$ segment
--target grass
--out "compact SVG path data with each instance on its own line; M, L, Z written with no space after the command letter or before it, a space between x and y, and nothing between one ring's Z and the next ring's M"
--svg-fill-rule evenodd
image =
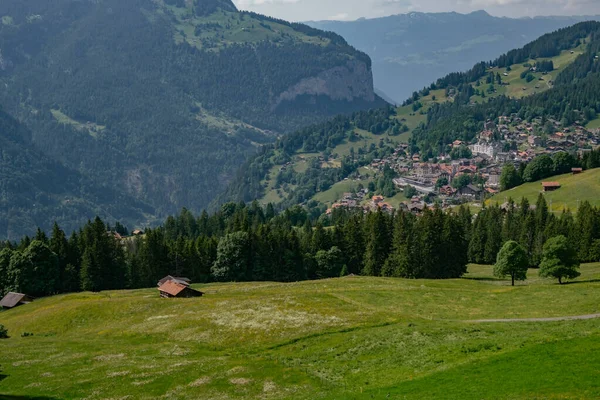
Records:
M185 41L200 49L218 50L229 45L238 44L258 43L264 41L270 41L274 43L280 43L286 41L291 41L326 46L332 42L324 37L310 36L298 31L287 25L269 21L265 22L251 16L233 12L219 11L207 16L195 16L190 6L180 7L165 5L166 9L176 17L174 39L177 44ZM200 28L197 33L196 28Z
M583 201L588 201L594 206L600 206L600 169L596 169L585 171L580 175L567 174L542 180L545 181L557 181L563 186L555 192L544 193L545 198L548 203L550 209L555 212L561 212L565 209L576 211ZM491 198L487 203L504 203L508 198L512 198L517 204L525 196L531 204L535 204L542 189L541 181L537 182L527 183L515 188L498 194Z
M46 396L59 399L84 398L180 399L195 398L228 399L310 399L459 398L463 399L598 398L600 394L597 377L600 337L598 320L539 323L474 323L474 319L578 315L600 312L600 264L584 265L577 284L561 285L537 277L537 271L530 271L531 280L510 288L508 281L492 278L490 266L472 266L465 279L441 281L354 277L299 283L250 283L195 285L207 293L200 299L159 299L156 289L62 295L38 300L29 305L0 313L0 322L8 328L12 338L0 341L1 369L0 396ZM20 337L23 332L35 333L29 337Z
M51 109L50 111L55 119L59 124L68 125L79 131L86 132L91 136L95 138L102 132L106 129L106 126L90 122L85 122L85 123L77 121L71 118L59 110Z
M600 129L600 114L597 118L587 123L586 128L590 130L595 129Z

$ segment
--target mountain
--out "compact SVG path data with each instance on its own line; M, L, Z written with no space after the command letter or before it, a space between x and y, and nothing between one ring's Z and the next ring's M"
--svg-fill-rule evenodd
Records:
M49 214L62 226L69 231L78 228L86 220L85 216L103 215L112 220L121 220L126 223L145 221L155 211L150 207L109 187L98 187L79 173L47 157L35 148L30 140L31 132L0 108L0 182L0 237L15 240L26 234L31 234L38 227L49 228L52 221L48 219Z
M397 191L393 180L397 171L380 167L382 160L405 158L402 165L411 165L410 157L416 155L419 161L434 160L451 152L450 146L456 139L471 144L484 128L487 121L513 115L526 122L541 121L544 130L550 119L561 128L567 129L584 125L597 126L600 109L600 22L584 22L543 36L520 49L512 50L493 61L479 63L466 72L453 73L439 79L404 102L402 106L358 112L306 128L279 140L275 145L268 146L241 169L236 180L220 198L220 202L259 199L263 203L273 203L283 208L303 203L317 215L349 193L365 190L386 196L393 206L406 199Z
M237 10L230 0L54 0L3 0L0 8L0 104L31 131L31 143L45 156L82 175L96 188L110 187L152 207L159 218L184 206L200 211L227 184L236 169L264 143L272 142L277 136L338 114L379 106L385 103L373 92L370 58L351 47L338 35ZM48 211L48 221L58 214Z
M368 54L372 59L376 87L381 89L398 103L439 77L455 71L464 71L480 60L492 60L500 54L523 45L546 33L587 20L596 20L598 17L543 17L514 19L494 17L482 11L469 14L449 13L412 13L372 19L363 19L348 22L336 21L307 22L310 26L340 34L352 45Z

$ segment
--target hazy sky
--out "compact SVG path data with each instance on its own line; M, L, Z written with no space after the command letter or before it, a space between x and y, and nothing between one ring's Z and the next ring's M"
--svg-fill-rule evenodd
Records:
M248 10L271 16L293 21L303 21L328 19L351 20L363 17L371 18L414 11L433 12L455 11L464 13L484 9L493 15L514 17L548 15L600 15L600 0L232 0L241 9Z

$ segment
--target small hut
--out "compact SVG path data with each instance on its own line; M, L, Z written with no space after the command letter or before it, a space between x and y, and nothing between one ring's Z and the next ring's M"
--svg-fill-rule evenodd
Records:
M555 191L561 188L561 184L558 182L543 182L542 184L544 193L545 192L550 192Z
M572 168L572 171L573 175L580 174L583 172L583 168Z
M30 303L35 299L25 294L19 293L10 292L0 301L0 305L2 308L9 309L22 305Z
M200 297L204 294L202 292L195 290L184 284L176 282L172 280L168 280L159 287L158 288L161 297L166 298L183 298Z

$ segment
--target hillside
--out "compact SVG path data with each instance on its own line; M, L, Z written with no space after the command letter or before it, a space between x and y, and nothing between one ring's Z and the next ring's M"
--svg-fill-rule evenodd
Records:
M495 17L481 11L465 15L457 13L422 13L416 12L386 17L353 21L325 21L309 22L308 24L316 28L335 32L341 35L352 45L368 54L373 61L375 85L398 103L404 101L413 91L429 85L435 79L455 71L464 71L480 60L491 60L503 53L526 44L546 33L587 20L596 20L598 17L544 17L512 19ZM410 77L410 79L399 79L399 77Z
M543 181L557 182L561 184L561 188L553 192L543 193L550 210L557 213L567 209L575 212L584 201L589 202L594 207L600 206L600 169L589 170L577 175L569 174L561 175L545 179ZM492 197L487 203L492 204L496 203L502 204L511 198L517 203L523 198L527 198L531 204L535 204L540 192L542 192L542 180L537 182L527 183L512 189L500 193Z
M82 216L104 215L111 220L121 220L125 223L132 223L136 221L147 221L154 211L151 207L109 187L97 187L82 175L47 157L34 148L29 139L32 133L0 109L0 194L0 237L15 240L35 231L38 226L48 226L48 216L53 215L55 220L70 231L79 227L87 218Z
M110 186L152 206L159 218L184 206L200 211L227 184L233 173L260 144L272 142L276 136L337 114L385 104L373 91L370 59L350 46L338 35L237 10L229 0L209 1L146 0L120 1L33 0L25 3L19 0L7 0L0 3L0 64L1 104L32 131L32 142L41 152L87 177L96 187ZM49 211L48 223L59 214Z
M422 91L417 92L400 107L360 113L309 128L281 140L276 146L261 153L243 168L235 182L220 200L239 200L250 201L258 197L264 203L272 202L287 207L297 203L306 204L317 213L341 199L343 195L367 189L369 193L383 194L395 208L405 198L396 190L392 181L393 173L385 178L380 160L394 160L387 164L397 172L411 165L411 156L417 153L417 161L425 161L449 156L451 143L458 139L468 144L473 142L489 120L497 121L498 117L516 114L521 120L556 119L565 130L578 122L595 124L597 95L592 87L599 81L590 74L597 73L599 64L596 57L600 44L598 37L599 23L582 23L571 27L545 35L521 49L514 50L490 62L477 64L466 72L450 74L438 80Z
M206 295L195 299L160 299L156 289L73 294L44 298L13 310L0 312L0 319L9 331L10 339L1 340L1 395L54 398L107 398L129 396L137 399L168 398L299 399L446 398L479 399L492 392L498 398L520 399L546 397L593 399L600 395L594 368L600 361L600 333L597 320L511 322L507 321L483 322L488 319L564 317L598 313L600 265L584 265L576 284L562 286L537 278L536 270L529 270L530 280L511 289L509 282L491 278L491 267L472 266L465 279L442 281L354 277L288 284L264 283L194 285ZM560 379L561 366L569 365L569 379Z

